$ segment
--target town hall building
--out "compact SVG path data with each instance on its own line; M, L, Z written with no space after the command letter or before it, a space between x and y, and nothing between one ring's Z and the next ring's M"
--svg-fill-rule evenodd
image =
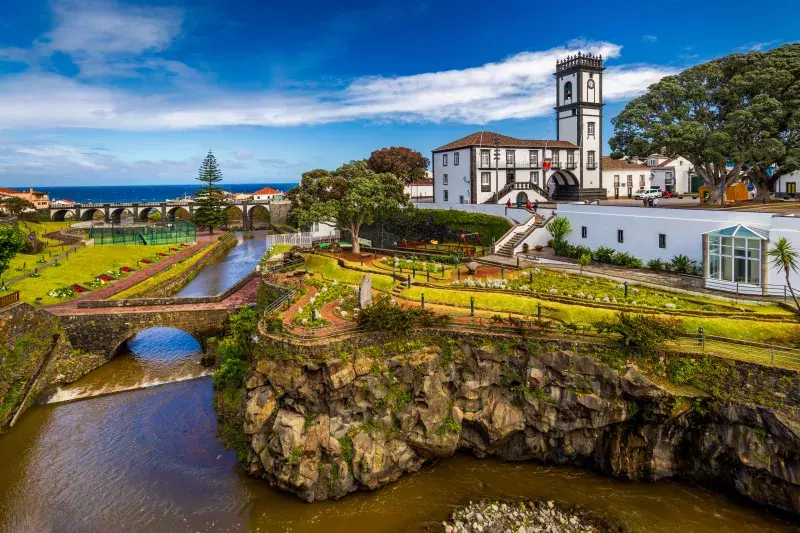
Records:
M550 200L570 201L603 199L607 197L601 169L603 138L602 113L603 109L602 80L604 70L602 56L580 54L557 62L555 71L557 99L556 112L557 140L525 140L485 131L474 133L433 150L432 159L434 190L434 202L439 204L520 203Z

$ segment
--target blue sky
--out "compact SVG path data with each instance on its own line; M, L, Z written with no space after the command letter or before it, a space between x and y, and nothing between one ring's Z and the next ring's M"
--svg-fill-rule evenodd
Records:
M202 158L210 148L218 156L228 183L295 181L304 170L335 167L384 146L407 145L429 156L431 149L479 129L483 123L487 129L525 138L554 138L552 72L555 60L580 49L604 54L608 68L604 90L606 127L627 101L661 77L709 59L734 52L767 49L800 39L800 1L778 0L758 5L737 0L724 1L551 2L513 1L491 4L469 0L447 1L262 2L234 0L153 1L65 0L4 0L0 24L0 186L192 183Z

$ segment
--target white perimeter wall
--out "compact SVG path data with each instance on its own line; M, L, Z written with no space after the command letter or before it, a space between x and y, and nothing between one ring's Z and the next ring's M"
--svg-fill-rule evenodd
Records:
M456 204L454 205L436 202L438 203L432 203L420 204L417 208L424 209L431 209L454 210L492 215L505 218L515 224L522 224L528 221L533 215L525 209L508 208L504 205L494 204Z
M557 214L569 219L573 230L566 237L571 244L587 246L593 249L604 246L628 253L646 262L654 258L668 261L676 255L683 254L696 261L702 261L702 234L740 224L768 231L771 243L785 236L795 249L800 251L800 217L784 217L766 213L735 211L723 212L699 209L694 210L682 209L623 207L571 204L559 204ZM771 268L767 282L771 285L785 285L785 277L781 269ZM793 287L800 290L800 273L793 272L789 277ZM658 248L660 233L666 234L666 249ZM621 228L624 232L624 243L617 242L617 232ZM587 238L581 238L581 226L587 226Z

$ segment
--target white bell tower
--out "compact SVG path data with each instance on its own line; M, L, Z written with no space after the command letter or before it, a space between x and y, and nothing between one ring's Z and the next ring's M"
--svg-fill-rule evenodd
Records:
M575 172L579 182L582 198L605 197L605 193L600 194L603 187L601 165L603 140L602 129L602 118L603 98L602 93L603 57L579 53L575 56L569 57L556 63L556 83L557 97L556 116L558 140L571 142L579 147L577 157L578 166Z

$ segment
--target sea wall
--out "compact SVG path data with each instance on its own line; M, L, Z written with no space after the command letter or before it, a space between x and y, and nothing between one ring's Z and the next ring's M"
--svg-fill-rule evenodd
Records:
M310 351L262 342L256 347L254 364L247 375L241 406L248 472L308 501L340 498L355 490L376 489L422 467L424 463L465 449L480 457L492 455L511 461L535 460L547 463L581 465L633 480L683 479L737 492L763 504L800 513L800 402L797 373L720 360L689 360L676 355L654 363L680 375L683 384L678 386L627 363L606 365L596 347L579 354L554 344L540 344L512 337L416 336L411 341L348 342Z

